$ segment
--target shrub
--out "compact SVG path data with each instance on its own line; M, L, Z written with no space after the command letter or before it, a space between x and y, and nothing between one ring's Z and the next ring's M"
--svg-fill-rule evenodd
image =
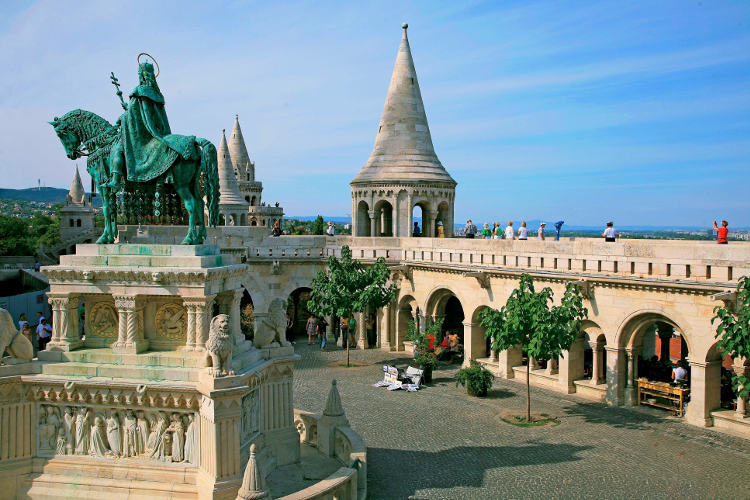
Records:
M456 386L460 384L465 387L470 395L483 397L486 396L489 389L492 385L494 380L494 375L487 369L473 359L470 366L459 370L456 376Z

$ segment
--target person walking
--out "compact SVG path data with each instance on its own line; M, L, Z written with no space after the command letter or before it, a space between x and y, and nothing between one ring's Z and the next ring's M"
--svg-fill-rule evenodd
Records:
M318 321L317 326L319 342L321 347L320 350L325 351L326 341L327 343L326 334L328 324L323 316Z
M713 222L713 230L717 232L717 244L728 244L728 223L726 220L722 220L722 227L718 227L716 221Z
M541 222L538 231L538 239L542 241L545 240L545 236L544 231L546 224L545 222Z
M311 345L312 337L317 334L317 320L315 316L311 315L308 319L306 325L306 330L308 337L308 345Z
M619 235L613 226L613 222L609 221L606 225L607 226L605 230L602 234L606 242L615 242Z
M471 239L475 238L475 234L477 233L477 229L475 225L473 224L471 219L468 219L465 227L464 228L464 236Z
M414 224L412 237L420 237L421 235L421 230L419 226L419 223L415 221Z
M326 230L326 234L329 236L334 236L335 234L335 229L333 224L330 220L328 223L328 226Z
M41 351L45 350L46 346L51 340L52 329L51 325L47 324L46 319L42 318L37 328L38 344L38 350Z
M483 239L487 239L487 240L491 239L491 231L489 227L488 223L484 223L483 228L481 233Z
M528 232L527 225L525 221L522 221L521 226L518 231L518 235L519 235L518 239L521 240L527 240L528 238Z
M515 238L513 227L512 228L513 222L508 220L508 224L505 229L504 234L505 239L510 240L514 240Z

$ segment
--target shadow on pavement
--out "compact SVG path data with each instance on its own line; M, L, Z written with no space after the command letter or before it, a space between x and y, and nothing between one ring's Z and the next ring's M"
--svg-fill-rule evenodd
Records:
M450 489L458 487L480 488L485 486L484 479L487 470L503 467L516 467L528 465L551 464L581 460L578 454L593 447L565 444L556 444L535 442L528 445L487 447L479 446L459 446L435 452L400 450L368 447L368 498L406 498L414 494L416 498L423 498L415 491L429 489Z
M564 412L566 417L579 417L588 423L608 425L614 427L635 430L643 430L651 428L654 424L673 423L673 419L668 419L670 413L665 410L664 415L655 414L650 410L634 407L616 407L607 405L603 403L585 402L581 402L565 408Z

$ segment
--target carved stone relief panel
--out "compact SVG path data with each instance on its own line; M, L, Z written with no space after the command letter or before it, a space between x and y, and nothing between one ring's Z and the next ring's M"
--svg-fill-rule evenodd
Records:
M197 430L199 424L196 412L131 409L109 409L104 407L40 404L38 408L37 437L39 456L89 456L108 459L120 459L187 463L197 464L199 440Z
M240 440L243 445L248 440L260 431L260 393L259 388L255 388L242 398L241 429Z
M86 307L86 325L85 332L87 337L98 337L110 339L116 339L118 335L118 313L113 304L106 301L100 301L94 303L90 308Z
M184 341L186 337L187 325L187 313L184 307L177 303L166 303L159 307L156 312L155 319L155 324L156 332L159 337L175 341Z

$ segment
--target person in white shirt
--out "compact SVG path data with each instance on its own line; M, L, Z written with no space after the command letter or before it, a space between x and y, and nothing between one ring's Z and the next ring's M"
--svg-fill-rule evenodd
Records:
M47 324L46 319L42 318L38 326L37 325L38 347L39 351L45 350L47 344L51 339L52 329L51 325Z
M326 229L326 234L329 236L333 236L335 235L335 231L333 223L329 221L328 224L327 231Z
M527 240L528 236L528 231L527 226L525 221L522 221L521 226L518 231L519 238L517 239L522 240Z
M688 373L686 369L683 361L678 362L678 366L673 369L672 377L675 384L686 383L688 378Z
M514 238L514 231L512 226L513 222L512 221L508 221L508 226L506 226L504 234L505 239L509 240L513 240Z
M607 226L605 230L602 234L606 242L615 242L617 237L620 235L617 233L613 226L613 222L611 221L607 222Z
M538 231L538 238L539 240L543 240L545 239L544 230L546 223L545 222L541 222Z
M18 320L19 327L19 331L22 331L24 326L24 325L28 324L27 318L25 314L26 313L21 313L19 317L19 322Z

